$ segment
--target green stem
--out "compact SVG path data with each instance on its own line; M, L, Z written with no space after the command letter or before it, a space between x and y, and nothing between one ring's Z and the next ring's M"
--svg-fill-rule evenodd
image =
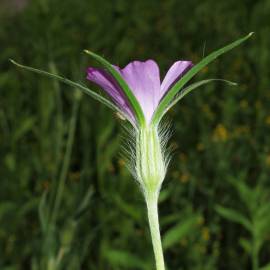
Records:
M73 106L72 113L72 117L70 123L68 134L67 144L63 162L62 171L61 169L59 184L57 190L54 204L51 217L51 223L54 224L57 216L60 205L62 200L64 188L67 176L68 170L70 163L72 151L72 147L74 142L74 138L75 134L77 117L79 106L80 97L75 97L75 100Z
M149 224L154 252L156 264L156 270L165 270L165 266L164 261L162 246L160 232L159 224L158 209L158 195L159 194L156 193L152 194L146 195L146 200L148 215Z
M252 253L252 269L255 270L259 270L258 252L256 240L254 238L253 242Z

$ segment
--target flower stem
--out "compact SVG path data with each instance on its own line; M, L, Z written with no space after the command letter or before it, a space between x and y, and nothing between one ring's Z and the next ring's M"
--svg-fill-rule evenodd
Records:
M164 261L162 246L160 232L159 224L158 209L158 194L154 192L154 194L150 194L145 196L146 200L148 214L148 218L151 236L154 252L156 264L156 270L165 270L165 266Z

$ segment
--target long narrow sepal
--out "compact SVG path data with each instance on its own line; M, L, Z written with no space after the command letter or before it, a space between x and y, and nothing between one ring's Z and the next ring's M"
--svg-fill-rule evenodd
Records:
M122 115L132 123L133 122L128 115L123 112L116 106L110 101L97 93L82 85L78 83L72 81L68 79L55 74L50 73L46 71L34 68L20 64L15 61L11 59L9 61L18 67L35 73L51 78L55 79L68 85L78 89L90 96L96 100L102 103L111 109L118 112L121 116Z
M144 126L145 124L145 118L141 107L136 98L133 94L127 83L125 81L120 74L107 60L100 56L88 50L84 50L84 52L92 57L106 69L113 77L117 82L123 91L127 98L130 104L138 122L140 126Z
M163 115L163 113L169 105L172 102L176 95L188 81L189 81L202 69L207 65L223 54L238 46L245 41L250 38L253 34L254 33L249 33L248 35L240 39L239 39L232 43L220 49L213 52L203 59L196 65L191 68L173 87L169 90L160 103L154 114L153 118L152 119L152 123L154 124L158 123L161 119Z
M161 117L162 118L167 112L169 110L185 96L192 91L202 86L212 82L222 82L227 84L230 86L237 86L237 83L222 79L208 79L206 80L202 80L198 82L196 82L183 89L177 94L173 100L166 109L163 113Z

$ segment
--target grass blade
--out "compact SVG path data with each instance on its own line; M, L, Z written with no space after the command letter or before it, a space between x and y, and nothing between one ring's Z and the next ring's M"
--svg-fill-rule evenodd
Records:
M216 205L215 209L219 215L230 221L240 224L246 228L249 232L252 232L253 228L252 223L243 215L239 212L233 209L224 207L220 205Z
M167 231L163 238L163 249L166 250L178 243L185 237L193 232L194 230L195 225L198 223L198 217L197 215L193 215L189 217L185 220L186 221L181 222L173 227Z

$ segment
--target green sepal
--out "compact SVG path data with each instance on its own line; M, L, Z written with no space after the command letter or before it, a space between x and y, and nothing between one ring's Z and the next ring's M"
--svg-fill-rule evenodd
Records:
M145 124L145 119L144 114L140 105L126 82L122 77L120 74L107 60L100 56L90 51L86 50L84 50L84 52L92 57L106 69L113 77L119 85L124 92L135 114L137 120L140 126L144 126Z
M188 81L189 81L202 69L221 55L227 52L236 47L248 39L253 35L253 33L249 33L248 35L242 38L237 40L222 48L213 52L203 59L196 65L191 68L173 87L169 90L160 103L153 116L152 121L153 124L157 124L161 119L164 114L163 113L169 105L172 102L176 95Z
M75 88L80 90L95 99L102 103L111 109L118 112L120 115L127 119L132 123L130 124L134 124L132 120L129 116L122 111L115 105L110 101L97 93L82 85L78 83L72 81L66 78L45 71L20 64L11 59L10 58L11 63L12 63L18 67L26 70L52 78L64 83Z
M161 117L163 117L167 112L169 110L185 96L192 91L202 86L212 82L222 82L227 84L231 86L235 86L238 84L227 80L221 79L208 79L206 80L202 80L198 82L196 82L183 89L177 94L173 100L165 110L162 115Z

